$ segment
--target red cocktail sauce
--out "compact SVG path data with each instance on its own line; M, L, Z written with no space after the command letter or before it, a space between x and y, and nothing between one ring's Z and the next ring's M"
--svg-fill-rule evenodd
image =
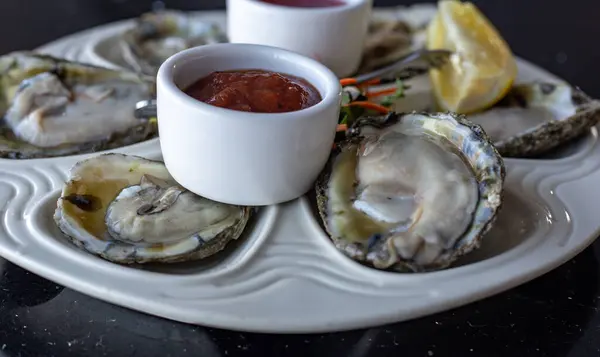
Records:
M321 101L322 99L317 89L304 79L285 74L262 70L236 70L214 72L200 79L184 90L186 94L202 102L216 106L234 110L261 113L279 113L296 111L310 107Z
M293 7L329 7L340 6L345 4L345 2L341 0L260 0L264 2L277 5Z

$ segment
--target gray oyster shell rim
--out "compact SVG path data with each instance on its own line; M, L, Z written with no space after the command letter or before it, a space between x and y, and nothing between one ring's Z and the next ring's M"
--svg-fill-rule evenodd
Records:
M140 45L145 41L159 38L167 33L161 33L162 30L171 31L185 39L191 39L202 40L201 43L194 44L195 46L213 43L228 42L227 35L215 24L198 20L193 18L190 13L183 11L167 9L157 9L156 11L144 13L135 19L133 26L121 33L119 44L122 56L127 65L134 72L149 75L155 75L162 62L159 57L152 57L144 56ZM175 25L172 27L167 25Z
M136 81L149 87L150 98L155 96L155 82L152 77L138 74L127 70L112 69L86 63L68 60L32 51L16 51L0 57L0 115L3 115L9 104L11 88L19 87L22 82L35 75L45 72L52 72L70 80L78 75L84 75L94 71L112 76L122 76L125 81ZM2 122L0 124L0 158L18 160L52 158L86 154L115 149L135 144L158 137L158 126L154 119L139 119L139 124L131 127L126 132L114 132L109 136L96 141L80 144L62 144L57 146L41 148L16 138L11 129ZM33 67L19 68L19 63L21 59L37 61ZM133 114L133 107L136 103L132 103L132 116Z
M441 113L410 112L412 113L391 113L385 116L377 117L367 117L357 120L348 130L348 138L339 144L337 148L332 153L329 161L315 183L316 207L325 231L336 248L347 257L365 266L383 271L398 273L422 273L431 272L448 268L460 257L465 255L474 250L479 248L482 239L492 227L502 206L504 183L506 172L503 160L490 139L480 126L467 120L465 115L459 115L449 112ZM367 254L374 250L379 250L375 256L379 259L386 260L390 254L387 250L387 244L381 244L370 248L358 243L349 243L340 237L335 237L327 226L328 216L328 200L327 193L329 178L334 161L338 154L348 146L359 142L361 138L359 128L364 125L370 125L384 127L395 123L410 115L422 115L427 117L431 120L438 120L445 121L461 130L465 135L461 136L464 144L457 148L466 156L471 167L476 172L480 196L472 223L453 248L443 253L435 263L428 266L420 266L409 260L401 260L387 269L379 269L374 266L373 254Z
M572 91L571 98L572 102L576 105L577 109L575 114L563 119L549 121L516 135L504 140L494 142L494 144L503 157L523 158L536 158L564 144L574 140L588 133L590 129L596 125L600 120L600 101L590 97L579 88L574 86L569 85ZM546 90L553 90L559 85L567 85L569 84L542 82L532 82L531 85L538 85L546 87Z
M76 237L70 226L62 223L63 216L60 207L60 202L57 202L57 206L54 212L53 220L66 239L80 249L110 262L123 265L157 263L176 263L200 260L216 254L225 249L229 242L236 240L242 235L250 219L257 212L253 207L241 206L243 214L240 221L222 231L208 242L203 241L201 237L196 235L185 240L196 239L198 244L192 251L185 251L179 254L164 256L148 254L142 256L137 254L137 249L152 250L152 246L148 244L133 244L112 240L105 240L96 238L97 247ZM162 161L149 159L135 155L129 155L117 153L104 153L79 161L72 166L68 174L77 167L100 157L113 156L125 157L150 163L164 165ZM63 187L69 184L73 180L68 180ZM121 255L126 252L125 257L115 258ZM58 201L63 199L61 191ZM119 250L121 254L110 254Z

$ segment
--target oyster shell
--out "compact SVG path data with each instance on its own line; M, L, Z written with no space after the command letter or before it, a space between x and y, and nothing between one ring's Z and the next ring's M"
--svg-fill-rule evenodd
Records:
M0 57L0 113L4 116L0 128L0 157L16 159L51 157L85 153L128 145L157 136L157 127L155 121L135 119L133 110L136 102L154 96L155 88L153 79L126 72L108 69L29 52L14 52Z
M401 6L390 13L374 16L369 26L361 62L357 74L361 74L369 72L391 63L406 55L411 52L424 48L426 39L426 29L429 23L434 16L437 10L437 6L430 4L417 4L407 7Z
M203 259L222 250L228 242L239 237L243 231L251 214L251 208L219 203L194 194L178 185L169 174L164 163L121 154L103 154L77 163L71 168L68 181L63 188L53 217L60 230L77 246L104 259L119 263L142 263L155 262L170 263Z
M557 147L585 134L600 120L600 101L589 97L582 91L566 83L536 82L515 84L502 99L492 107L480 112L468 114L466 119L481 126L490 138L500 154L505 157L535 157L546 153ZM398 112L425 111L429 112L438 110L429 88L407 91L406 97L397 100L393 106L393 110Z
M587 133L600 119L600 101L592 99L580 90L567 84L539 82L515 85L507 95L498 103L488 110L468 115L469 120L480 125L491 138L501 155L508 157L528 157L540 155L560 145Z
M505 171L503 161L480 127L469 122L462 116L450 114L394 114L384 117L358 119L349 131L349 138L341 144L316 184L317 207L326 230L337 248L351 258L379 269L420 272L446 268L459 257L478 247L482 237L490 228L501 205Z
M218 26L200 21L183 12L168 10L163 10L144 14L136 20L136 24L122 35L121 47L123 58L133 70L149 75L155 75L163 62L168 58L176 53L191 47L214 43L227 42L227 38L225 34Z

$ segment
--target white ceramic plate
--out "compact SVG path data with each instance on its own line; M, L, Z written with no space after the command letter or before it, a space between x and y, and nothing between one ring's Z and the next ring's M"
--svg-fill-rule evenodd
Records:
M540 160L506 159L507 172L505 205L495 226L484 240L481 249L468 256L453 268L444 271L422 274L400 274L376 271L349 260L335 249L321 228L307 198L263 209L254 221L244 237L217 256L202 263L177 265L127 267L113 264L79 250L64 239L53 223L52 216L68 168L77 161L92 155L22 161L0 160L0 210L2 217L0 228L0 255L20 266L46 278L102 300L151 314L179 321L237 330L286 333L295 332L320 332L358 328L405 320L453 308L498 293L534 278L554 268L576 255L596 238L600 224L596 216L600 209L600 145L595 128L588 137L554 159ZM93 29L59 40L41 48L44 52L76 60L100 63L91 50L100 41L126 26L127 21ZM157 159L161 157L158 139L112 151ZM556 77L519 59L519 81L539 79L551 81Z
M103 27L103 34L94 38L94 41L88 43L85 49L89 61L109 67L131 69L131 68L123 58L120 51L120 35L124 29L133 25L132 20L126 20ZM420 27L429 22L436 12L438 7L434 4L416 4L409 6L399 6L392 8L377 8L373 10L372 16L380 18L399 18L414 26ZM218 25L223 29L226 29L226 16L224 11L205 11L203 12L191 12L190 14L197 20Z

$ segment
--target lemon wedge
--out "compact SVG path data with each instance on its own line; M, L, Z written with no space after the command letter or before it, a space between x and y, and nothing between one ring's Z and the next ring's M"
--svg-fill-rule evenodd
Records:
M449 63L438 69L431 69L430 75L434 96L440 109L465 114L479 111L489 108L505 96L511 87L517 75L517 68L515 59L508 45L488 19L472 3L453 0L441 0L438 4L438 12L430 23L427 30L427 49L445 49L453 52Z

